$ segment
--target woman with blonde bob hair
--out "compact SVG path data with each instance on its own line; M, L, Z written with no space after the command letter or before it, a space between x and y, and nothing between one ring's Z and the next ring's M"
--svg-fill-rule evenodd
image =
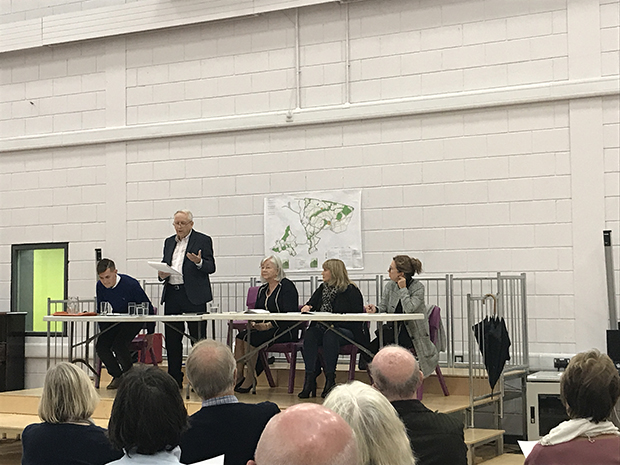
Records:
M378 391L372 387L358 381L354 381L348 384L335 387L327 397L323 405L338 414L350 425L354 432L357 440L361 465L414 465L415 461L405 427L391 403Z
M114 450L106 435L105 430L95 425L90 419L98 403L99 398L92 382L83 370L70 363L62 362L47 371L38 412L43 423L27 425L22 434L22 465L87 464L105 464L122 456L122 452Z
M350 281L344 262L337 259L328 259L323 264L323 270L322 274L323 282L313 294L307 304L302 307L301 312L360 313L364 312L362 292ZM326 396L335 385L335 373L340 346L351 343L346 339L322 325L312 322L304 335L303 354L305 365L305 378L303 390L298 394L298 398L306 398L316 395L316 379L320 372L320 366L318 362L319 347L323 347L324 368L326 383L321 397ZM362 344L366 344L367 335L361 322L332 322L331 327L348 338Z

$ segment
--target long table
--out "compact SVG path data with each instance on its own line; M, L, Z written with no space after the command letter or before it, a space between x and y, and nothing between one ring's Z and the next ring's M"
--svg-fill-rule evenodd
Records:
M79 361L85 363L91 370L96 371L89 363L88 356L78 359L74 358L74 351L81 345L85 345L88 355L88 344L99 336L95 329L90 336L90 323L108 323L141 322L145 323L160 322L164 324L173 322L220 321L229 321L241 320L249 322L247 326L250 332L252 321L296 321L298 326L305 322L316 322L329 328L353 344L357 345L360 350L369 353L367 349L349 338L330 325L335 321L380 323L418 320L426 318L423 314L395 313L359 313L339 314L323 312L307 313L257 313L251 311L247 312L229 312L198 314L160 315L143 315L139 316L121 315L98 315L94 316L66 315L50 315L43 318L47 323L47 362L49 367L51 359L51 341L52 335L51 326L54 322L67 324L68 351L68 361L74 362ZM76 323L86 324L86 337L80 341L74 341ZM276 336L255 349L259 350L275 341L279 337ZM232 343L232 324L228 325L230 345ZM379 346L383 345L383 331L379 331ZM398 340L398 327L394 324L395 340ZM245 358L250 355L246 353Z

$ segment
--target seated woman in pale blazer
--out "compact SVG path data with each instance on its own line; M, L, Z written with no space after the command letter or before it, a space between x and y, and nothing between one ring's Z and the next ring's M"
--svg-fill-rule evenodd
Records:
M383 338L384 345L395 343L409 349L414 348L424 377L432 374L437 365L439 355L437 349L430 339L428 317L426 310L424 285L418 280L413 277L422 271L422 263L418 259L404 255L398 255L393 258L388 270L390 280L385 286L379 307L371 304L365 307L367 313L417 313L424 314L425 318L421 320L408 320L403 323L397 322L383 325ZM370 351L374 354L379 350L379 339L377 338L370 343ZM397 324L398 340L394 340L394 324Z

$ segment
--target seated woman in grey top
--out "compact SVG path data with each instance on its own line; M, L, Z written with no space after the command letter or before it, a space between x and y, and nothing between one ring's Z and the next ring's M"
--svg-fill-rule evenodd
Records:
M414 279L414 275L419 274L422 270L422 264L418 259L404 255L398 255L393 258L388 270L390 280L385 286L379 307L371 304L364 307L367 313L385 312L390 313L420 313L426 316L421 320L409 320L402 323L389 323L382 326L384 345L395 343L409 349L414 349L418 359L421 369L426 377L434 371L438 361L438 350L430 340L428 318L424 296L425 291L424 286L420 281ZM377 338L370 343L371 352L376 353L379 348L379 339ZM398 341L394 337L394 324L397 324Z

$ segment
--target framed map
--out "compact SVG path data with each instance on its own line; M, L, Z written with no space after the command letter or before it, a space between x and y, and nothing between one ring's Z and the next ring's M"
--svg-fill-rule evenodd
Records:
M326 259L335 258L341 259L349 269L363 269L363 260L361 234L361 190L330 191L282 195L267 197L264 202L264 221L265 255L278 255L287 270L294 271L320 270L322 264Z

